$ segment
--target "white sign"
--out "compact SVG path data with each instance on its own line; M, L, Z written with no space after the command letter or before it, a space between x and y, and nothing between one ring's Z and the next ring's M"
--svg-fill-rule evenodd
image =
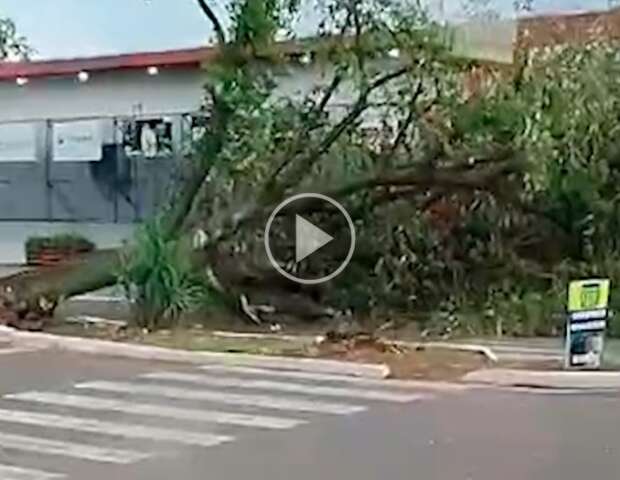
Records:
M0 162L32 162L36 161L36 137L35 133L36 125L31 123L13 123L11 124L0 124Z
M80 161L100 161L102 158L102 125L100 120L88 120L84 121L77 121L57 123L53 124L53 138L54 142L53 155L53 159L58 162L67 161L73 162Z

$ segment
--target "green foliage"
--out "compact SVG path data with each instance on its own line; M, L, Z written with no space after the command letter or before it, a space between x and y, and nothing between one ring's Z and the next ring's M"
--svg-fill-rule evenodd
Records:
M469 66L449 56L444 30L431 22L419 2L384 0L325 0L317 4L317 15L322 17L318 35L339 35L336 45L309 44L307 55L324 76L307 96L278 97L276 77L283 65L259 55L261 62L227 62L212 74L212 85L227 127L207 137L219 147L208 149L211 168L207 199L199 208L206 231L221 232L231 211L235 221L253 208L265 208L296 191L344 191L341 200L357 221L359 244L354 262L333 284L327 298L331 305L357 310L409 310L431 312L429 322L442 331L524 335L557 333L560 327L564 293L568 280L563 269L568 265L573 275L582 274L584 264L596 266L600 274L612 276L617 261L603 261L601 251L617 259L620 239L619 172L620 65L616 45L597 44L532 51L515 79L498 77L490 86L465 99L461 87ZM262 1L233 1L231 11L233 41L256 54L273 42L278 30L289 28L299 2ZM497 163L499 155L486 157L499 146L524 163L523 171L509 174L474 189L458 183L443 185L432 175L401 190L398 185L346 191L354 181L405 171L420 173L446 170L468 176L478 166ZM249 252L262 233L262 225L237 232L227 247L236 252ZM384 75L405 66L409 69L370 93L365 90ZM492 14L490 2L471 2L473 16ZM338 108L323 102L331 94L337 97Z
M565 293L561 290L536 291L530 287L523 285L501 290L491 291L487 302L482 324L480 334L496 334L499 327L503 335L512 336L555 336L561 334L565 319Z
M459 140L468 144L477 143L481 145L497 142L519 146L525 153L529 167L523 186L516 194L526 213L507 210L477 221L495 233L495 244L505 252L515 252L512 238L537 237L536 243L515 251L524 258L538 262L544 250L554 250L552 263L542 263L546 281L532 281L536 276L528 276L522 281L509 269L499 277L489 277L482 283L490 286L486 311L490 312L475 329L483 333L494 333L499 322L504 333L517 335L556 334L561 330L567 285L571 279L598 276L611 277L613 284L618 285L618 237L619 231L618 200L618 173L619 85L617 80L620 69L616 44L594 43L578 47L559 47L532 52L518 81L513 85L505 82L456 109L454 119L455 131ZM495 254L477 266L470 258L466 262L477 280L492 258L506 261ZM472 305L481 305L479 296L469 291L463 310ZM538 231L529 234L517 233L529 224ZM617 308L617 299L612 295L612 310ZM617 331L618 320L614 320L612 330ZM504 230L505 220L513 225ZM536 216L528 218L528 212L536 212ZM485 241L479 230L475 236ZM444 295L455 294L450 288ZM459 244L467 243L459 236ZM466 289L460 288L456 291L464 293Z
M579 48L559 48L553 51L539 52L534 59L523 86L531 102L526 146L532 158L533 174L530 187L537 192L536 201L565 231L579 239L577 251L569 252L573 258L589 258L596 249L616 248L618 231L616 191L619 179L617 165L617 135L620 127L617 113L620 109L620 87L616 79L620 73L616 44L593 44Z
M128 298L135 303L137 316L136 321L139 326L150 330L175 324L183 313L191 311L209 292L202 278L196 273L191 261L191 252L189 247L176 238L170 239L165 238L159 221L154 221L144 225L137 234L133 248L123 257L122 270L118 276L118 281L124 288Z
M32 49L28 46L24 37L19 35L15 24L11 19L0 16L0 61L9 57L24 58L32 53Z
M231 14L233 41L240 45L250 46L256 50L262 49L269 46L273 41L279 29L287 28L289 18L295 14L299 6L299 0L268 0L258 1L238 0L230 3L229 8Z
M473 102L458 105L455 114L455 135L460 138L482 144L493 141L503 143L515 141L515 136L524 131L526 126L525 110L522 102L514 98L511 91L507 93L502 91L493 95L481 98Z

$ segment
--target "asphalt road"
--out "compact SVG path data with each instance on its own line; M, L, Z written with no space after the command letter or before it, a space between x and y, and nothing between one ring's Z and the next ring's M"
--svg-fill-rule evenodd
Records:
M16 352L0 347L0 480L208 479L283 480L473 479L505 480L618 478L620 471L620 403L616 394L577 395L472 389L458 390L389 387L327 379L218 368L213 369L46 352Z

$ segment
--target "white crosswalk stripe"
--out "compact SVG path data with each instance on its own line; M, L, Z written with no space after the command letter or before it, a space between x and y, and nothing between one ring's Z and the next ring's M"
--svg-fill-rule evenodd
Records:
M313 400L306 400L302 398L262 395L251 395L237 394L213 390L199 389L192 389L155 385L150 385L127 382L97 381L77 384L74 388L96 390L121 393L150 395L174 399L192 400L218 402L227 404L296 411L347 415L367 410L365 406L339 403L330 403Z
M0 479L5 480L59 480L67 477L61 474L45 472L37 470L28 469L5 465L0 465Z
M32 452L39 455L53 455L104 463L125 464L133 463L144 460L150 457L150 454L136 451L110 448L103 448L82 443L75 443L34 437L21 435L16 435L0 432L0 448Z
M250 427L273 429L289 429L307 423L303 420L279 417L226 412L222 411L182 408L146 403L134 403L121 400L82 395L72 395L50 392L25 392L17 394L6 395L5 398L15 400L97 411L111 411L131 414L162 417L182 420L210 422L220 424L226 424Z
M463 391L468 389L468 386L444 382L412 380L376 379L325 373L288 370L282 370L267 368L261 368L226 365L217 365L202 365L199 369L209 372L258 376L298 380L303 380L323 382L336 382L340 384L352 384L357 386L370 387L406 389L426 389L450 391Z
M303 384L265 380L257 380L237 378L228 378L197 374L192 374L169 372L155 372L142 375L142 378L183 382L216 387L228 387L248 389L259 389L274 390L283 392L325 396L350 397L372 400L395 402L413 402L425 397L420 394L402 393L380 390L371 390L317 385Z
M150 427L138 424L131 424L107 422L94 419L16 410L0 409L0 421L52 428L67 429L76 431L125 437L174 442L209 447L234 440L233 437L179 430Z

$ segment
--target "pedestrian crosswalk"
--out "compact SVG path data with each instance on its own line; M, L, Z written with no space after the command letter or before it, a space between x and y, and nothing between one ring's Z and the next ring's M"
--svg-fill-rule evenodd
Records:
M41 480L72 479L71 470L59 471L55 462L48 472L46 458L61 458L88 463L130 465L182 448L221 448L243 438L249 429L281 432L312 423L317 418L331 418L359 414L382 403L407 404L432 398L428 392L421 393L416 383L375 380L308 371L295 371L245 366L206 365L195 368L172 371L155 371L120 380L86 380L60 390L32 390L5 394L0 401L0 454L0 480ZM16 452L19 462L10 462Z

